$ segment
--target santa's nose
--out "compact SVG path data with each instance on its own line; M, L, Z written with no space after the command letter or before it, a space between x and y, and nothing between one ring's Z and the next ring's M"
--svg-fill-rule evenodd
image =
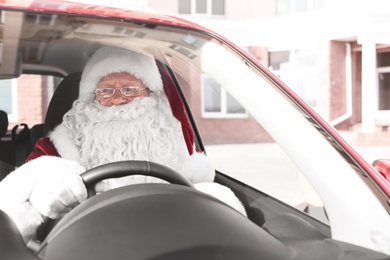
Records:
M117 89L112 97L111 97L110 101L111 105L120 105L125 104L131 101L133 99L129 97L124 97L120 91L121 90Z

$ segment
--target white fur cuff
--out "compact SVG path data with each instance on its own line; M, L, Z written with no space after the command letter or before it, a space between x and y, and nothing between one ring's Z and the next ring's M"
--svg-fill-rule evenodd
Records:
M0 205L1 210L7 214L13 221L17 227L22 236L25 243L27 243L35 234L38 227L43 221L42 217L37 210L34 209L28 201L21 203L12 205Z
M235 195L231 189L225 186L221 185L217 183L199 183L194 185L196 189L207 194L212 196L220 200L238 211L245 216L247 216L246 210L241 202Z

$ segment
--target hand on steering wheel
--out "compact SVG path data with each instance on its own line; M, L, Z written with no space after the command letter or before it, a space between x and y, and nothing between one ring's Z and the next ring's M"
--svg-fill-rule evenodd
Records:
M183 176L172 169L163 165L157 163L146 161L122 161L120 162L115 162L99 166L86 171L80 175L88 191L88 197L94 196L96 193L94 189L95 185L100 181L111 178L118 178L133 175L143 175L158 178L166 181L172 184L176 184L194 188L193 184ZM53 220L47 217L39 228L38 226L36 240L42 242L46 237L53 226Z

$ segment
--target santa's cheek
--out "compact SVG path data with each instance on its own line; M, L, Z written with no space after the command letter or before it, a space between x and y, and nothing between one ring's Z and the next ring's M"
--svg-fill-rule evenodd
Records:
M98 100L99 103L104 106L112 106L112 103L111 105L109 100Z

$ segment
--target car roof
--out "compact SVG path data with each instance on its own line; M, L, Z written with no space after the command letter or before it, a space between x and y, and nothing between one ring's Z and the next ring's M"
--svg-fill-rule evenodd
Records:
M67 17L70 31L72 26L81 26L78 20L73 17L89 19L101 19L105 21L111 21L118 24L121 21L132 23L140 30L147 29L157 32L154 28L161 26L167 28L175 28L182 29L182 33L187 30L205 35L211 36L217 39L228 43L237 49L241 49L230 41L212 30L182 18L158 13L154 13L88 4L53 0L33 1L29 3L24 1L10 0L0 4L1 10L7 11L34 12L28 19L35 19L31 16L39 15L41 13L43 17L51 13L55 19L55 14L64 15L61 17ZM68 43L66 49L72 50L73 54L72 60L77 56L77 61L68 62L69 66L55 69L56 65L56 60L43 61L45 62L40 61L39 64L48 64L53 69L50 75L64 76L70 73L80 71L86 62L85 56L93 52L98 46L95 48L82 43L73 41ZM25 28L28 32L29 38L33 37L37 44L36 48L41 49L45 48L45 51L52 54L59 51L54 45L49 47L39 46L38 42L44 44L52 40L53 34L53 27L44 28L42 25L42 28ZM7 45L9 50L5 51L6 55L15 55L16 51L25 58L29 55L26 51L26 46L22 42L29 39L23 39L16 35L10 37L3 34L3 38L11 39L9 43L4 43L3 48ZM23 73L35 74L41 72L37 62L24 60L23 63ZM2 79L11 78L17 78L20 74L18 71L7 74L4 70L6 68L1 68L0 74ZM21 17L14 17L15 23L7 23L9 27L8 31L15 30L15 26L25 26L26 23L20 23ZM260 68L263 65L249 55L252 63L256 63ZM60 28L54 28L59 34L67 28L62 27ZM13 41L14 38L21 42L18 47ZM69 57L68 54L62 53L62 57ZM36 21L30 21L30 23L37 25ZM99 31L99 28L94 28L95 32ZM19 69L9 68L10 71ZM25 44L32 46L29 42ZM45 55L45 57L50 57L50 55ZM45 68L48 72L49 67ZM44 53L38 50L38 53ZM16 48L19 48L18 52Z
M145 12L137 10L123 9L112 7L94 5L92 4L78 3L66 1L44 1L46 0L29 2L27 1L9 0L5 2L0 2L0 8L9 8L25 10L44 11L84 15L92 15L95 17L104 17L121 18L130 19L134 21L149 22L184 27L206 31L210 31L207 28L187 20L165 14L157 13Z

